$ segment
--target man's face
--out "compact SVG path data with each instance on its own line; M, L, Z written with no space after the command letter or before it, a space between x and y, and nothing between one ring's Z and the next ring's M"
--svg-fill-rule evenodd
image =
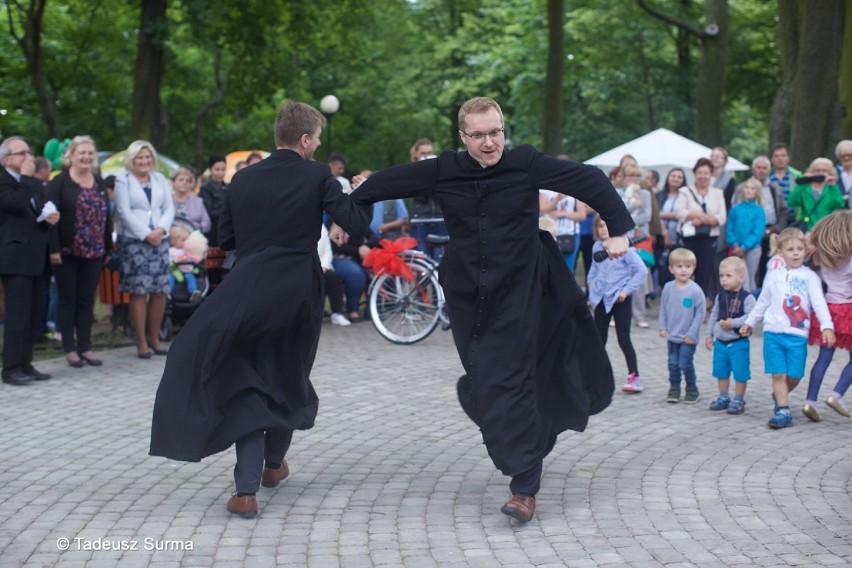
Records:
M770 170L770 166L769 162L762 160L755 162L752 166L752 176L763 184L769 176Z
M773 167L777 170L783 170L787 169L789 162L789 158L788 153L786 149L776 149L772 154L771 160Z
M320 140L322 128L318 127L314 133L310 135L306 135L307 137L307 147L304 149L303 154L304 159L309 160L313 160L314 154L321 144Z
M225 162L215 162L210 168L210 175L212 180L218 183L223 183L225 176L227 167Z
M465 144L471 156L478 162L486 166L492 166L497 164L502 156L505 141L503 130L503 123L500 115L496 109L490 108L484 112L467 114L464 118L464 130L459 131L462 140Z
M338 161L333 161L329 163L329 164L333 177L338 177L342 176L345 170L345 163Z
M34 157L27 143L21 140L13 140L9 142L9 154L3 158L3 165L7 168L18 174L30 175L34 170Z

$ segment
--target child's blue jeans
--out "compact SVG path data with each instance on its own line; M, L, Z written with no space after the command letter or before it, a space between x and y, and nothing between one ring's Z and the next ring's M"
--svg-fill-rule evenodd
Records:
M687 385L696 385L696 377L693 359L696 351L696 344L691 345L684 343L677 343L668 341L668 358L669 380L673 385L680 385L681 377L681 371Z

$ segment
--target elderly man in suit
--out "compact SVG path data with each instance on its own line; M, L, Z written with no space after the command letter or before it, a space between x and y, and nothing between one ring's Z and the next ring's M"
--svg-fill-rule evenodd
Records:
M42 222L37 219L45 206L42 183L30 175L34 170L34 157L26 141L14 135L0 143L0 242L0 272L5 292L6 315L4 336L2 382L17 386L28 385L37 380L47 380L51 376L39 372L32 366L34 338L40 328L39 307L43 302L48 254L48 232L59 220L59 212L50 213Z

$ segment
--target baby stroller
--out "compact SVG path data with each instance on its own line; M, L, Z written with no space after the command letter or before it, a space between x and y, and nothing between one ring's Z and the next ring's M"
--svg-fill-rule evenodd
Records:
M169 295L159 335L160 341L167 341L172 338L176 330L182 326L201 304L210 291L210 283L204 260L198 263L185 261L178 262L176 273L180 272L192 274L195 278L197 288L193 294L189 291L186 278L181 278L179 273L174 286ZM197 229L192 222L186 219L176 217L173 223L173 227L177 226L191 233Z

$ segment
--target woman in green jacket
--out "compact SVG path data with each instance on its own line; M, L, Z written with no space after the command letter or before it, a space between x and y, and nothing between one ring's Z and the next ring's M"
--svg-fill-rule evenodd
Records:
M789 207L795 209L795 221L804 224L803 230L808 231L821 219L827 216L835 210L845 208L845 201L839 188L836 184L836 174L833 163L829 158L815 158L806 171L805 177L817 178L822 177L822 181L811 180L807 183L797 185L790 193L787 201Z

